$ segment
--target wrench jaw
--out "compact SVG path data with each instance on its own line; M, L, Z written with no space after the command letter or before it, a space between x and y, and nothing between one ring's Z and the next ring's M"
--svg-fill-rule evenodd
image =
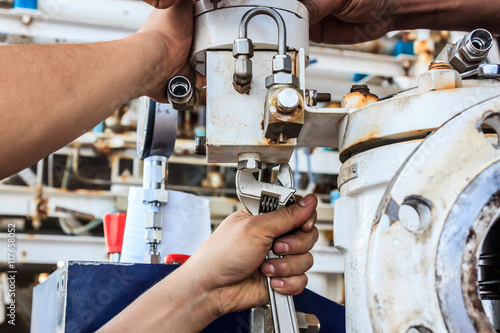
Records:
M254 171L244 170L238 170L236 177L236 186L238 198L249 211L253 215L257 215L273 211L286 206L292 202L295 194L293 175L292 171L288 164L280 164L276 180L272 183L257 180L254 175Z

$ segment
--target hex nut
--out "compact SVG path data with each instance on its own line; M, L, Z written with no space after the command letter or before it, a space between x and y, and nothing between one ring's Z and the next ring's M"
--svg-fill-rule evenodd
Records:
M151 264L159 264L161 259L160 257L160 253L156 252L147 252L144 254L143 261L144 263Z
M277 55L273 57L273 73L277 73L282 72L291 73L292 71L292 60L290 56L288 55Z
M500 65L496 64L483 64L485 65L480 65L478 69L478 76L483 77L498 78L500 75Z
M305 91L306 97L307 105L311 107L316 106L318 101L318 95L317 90L307 90Z
M438 69L429 71L420 76L418 82L418 88L420 93L437 90L442 90L449 89L458 88L462 87L462 79L460 75L457 71L450 69Z
M262 163L259 161L255 159L246 159L244 160L240 160L238 163L238 170L244 170L252 172L256 172L262 169Z
M287 73L276 73L272 75L267 77L266 78L265 82L266 84L266 88L270 88L272 86L276 84L291 85L297 88L299 88L299 81L297 77L291 74Z
M149 189L144 189L143 194L143 202L146 203L153 202L158 201L156 202L164 203L168 202L168 191L164 189L155 189L151 188Z
M243 55L247 56L250 58L252 58L254 54L254 49L253 44L251 40L247 38L239 38L234 41L233 46L233 57L237 58L238 56Z
M162 230L157 228L149 228L151 229L146 229L145 234L145 241L146 243L155 244L161 243L162 236L161 231L162 233Z
M236 84L242 85L249 84L252 80L252 61L248 58L244 56L239 56L236 61L235 64L234 80Z
M162 228L162 215L160 211L154 211L148 210L146 213L145 228Z
M471 37L472 32L454 46L450 53L449 62L458 72L463 73L477 68L481 62L485 60L489 50L491 47L491 42L485 50L476 49L472 46Z
M474 60L474 61L466 59L463 55L463 52L458 50L456 46L452 52L449 63L460 73L463 73L474 69L477 68L482 61L484 59Z

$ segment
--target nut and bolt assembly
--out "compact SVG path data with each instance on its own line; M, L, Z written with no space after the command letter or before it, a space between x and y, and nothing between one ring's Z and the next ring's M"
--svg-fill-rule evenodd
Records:
M307 103L307 105L311 107L315 106L319 103L327 103L331 102L332 98L331 94L329 93L318 93L317 90L311 90L307 89L309 90L305 90L305 95Z

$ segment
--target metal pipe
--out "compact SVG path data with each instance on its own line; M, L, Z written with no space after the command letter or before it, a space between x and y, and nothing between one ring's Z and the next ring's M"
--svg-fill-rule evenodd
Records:
M283 19L279 13L275 10L270 8L262 7L258 7L248 11L243 17L240 23L239 30L239 38L247 38L248 30L248 24L250 20L254 17L258 15L266 15L272 17L276 23L278 28L278 54L285 55L287 46L286 41L286 28L285 23Z
M110 253L109 256L109 261L111 262L118 263L120 262L121 254L119 253Z

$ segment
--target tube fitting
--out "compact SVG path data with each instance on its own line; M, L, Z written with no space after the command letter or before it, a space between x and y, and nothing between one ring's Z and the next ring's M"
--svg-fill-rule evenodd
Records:
M460 73L467 72L478 68L481 63L485 60L492 46L493 38L490 32L484 29L476 29L468 34L460 41L455 44L449 56L449 63Z
M248 25L251 19L258 15L267 15L274 19L278 27L278 55L273 58L273 73L291 73L292 69L292 62L290 57L286 53L286 29L284 20L276 10L264 7L258 7L248 11L243 17L240 23L239 30L239 38L234 41L233 46L233 57L236 58L233 80L233 84L236 91L240 93L249 93L251 86L252 76L252 63L250 59L254 56L253 42L248 37Z
M167 94L169 101L173 108L179 111L188 111L194 109L196 102L196 93L192 86L190 82L186 77L182 76L176 76L169 81L167 89Z

